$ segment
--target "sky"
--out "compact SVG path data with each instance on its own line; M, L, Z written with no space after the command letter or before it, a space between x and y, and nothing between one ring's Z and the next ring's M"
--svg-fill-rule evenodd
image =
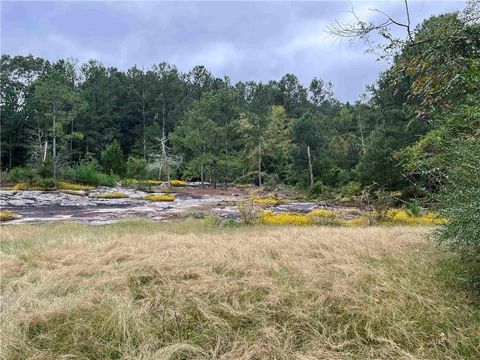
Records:
M260 81L278 80L287 73L294 73L306 86L314 76L332 82L335 97L343 101L355 101L365 90L366 85L373 84L381 71L388 67L388 63L377 60L375 55L365 53L366 45L359 41L352 44L328 34L325 28L336 19L343 22L352 21L351 8L364 20L381 20L383 15L368 10L375 8L384 11L400 21L405 19L403 1L380 1L252 2L203 2L113 1L74 1L52 2L7 1L1 0L1 53L13 56L30 54L53 61L63 58L75 58L81 63L93 58L108 66L113 66L124 70L135 65L146 68L164 61L174 64L183 72L187 72L196 65L204 65L217 77L229 76L232 82L253 80ZM464 1L440 1L418 0L410 2L411 21L415 25L432 15L463 9Z

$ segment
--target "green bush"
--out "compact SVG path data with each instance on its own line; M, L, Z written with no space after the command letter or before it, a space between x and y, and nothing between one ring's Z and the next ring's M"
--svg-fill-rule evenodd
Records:
M51 157L47 158L46 162L42 163L36 170L37 174L38 174L39 178L52 178L53 176L53 165Z
M120 176L123 176L125 172L125 165L124 156L120 144L115 139L111 144L107 146L101 155L101 162L103 170L107 173L113 173Z
M423 210L422 207L417 199L414 199L412 200L406 204L406 207L405 207L408 214L412 216L419 216L421 215Z
M341 187L340 191L342 196L350 198L356 196L360 195L362 191L362 188L360 183L355 181L350 181L345 185Z
M126 177L129 179L146 179L148 175L147 166L147 162L145 159L137 158L130 156L127 161L126 166Z
M442 190L437 196L438 204L442 212L446 215L448 222L440 228L438 234L440 240L462 255L464 259L468 259L480 264L480 150L480 138L472 137L453 141L449 154L453 164L446 174L446 182ZM480 285L480 272L477 276L478 287Z
M75 177L74 181L86 184L97 185L110 186L114 186L117 180L117 177L113 175L109 175L101 172L99 166L97 162L93 160L81 161L75 168L74 166Z
M317 197L324 193L325 192L325 188L323 183L321 182L323 181L316 181L313 186L310 187L309 192L311 196Z
M38 182L38 184L46 189L54 189L55 187L55 182L53 178L41 178Z
M11 170L9 174L9 180L12 182L17 182L36 183L40 181L40 178L37 173L33 168L23 167L16 167Z
M75 170L73 167L69 166L66 166L61 169L59 178L62 179L66 180L75 181L76 179Z

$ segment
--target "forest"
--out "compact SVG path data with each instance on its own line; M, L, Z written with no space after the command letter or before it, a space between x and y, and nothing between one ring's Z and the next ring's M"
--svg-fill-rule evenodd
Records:
M1 56L1 156L2 182L39 183L52 188L59 179L95 185L112 185L120 179L187 179L214 187L230 184L249 184L273 186L293 186L315 197L349 197L361 194L363 190L391 192L404 201L416 199L429 206L437 206L452 218L445 236L456 246L468 246L480 235L478 226L465 228L464 223L478 221L480 134L480 30L477 5L472 1L463 12L445 14L427 19L401 39L393 38L384 25L359 23L346 27L338 24L330 29L335 34L363 39L372 32L378 32L386 41L371 50L392 63L355 103L343 103L332 96L334 85L316 77L306 86L292 73L266 83L252 81L232 83L227 76L219 78L200 65L183 74L174 65L163 62L146 69L135 66L124 71L93 60L80 64L71 58L53 62L33 56ZM459 241L459 237L471 239L465 242Z

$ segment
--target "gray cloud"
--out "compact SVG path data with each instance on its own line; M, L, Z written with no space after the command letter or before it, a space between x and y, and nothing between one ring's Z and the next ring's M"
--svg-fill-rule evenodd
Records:
M378 75L388 64L376 61L374 56L365 54L363 44L357 43L352 46L347 42L328 36L325 31L326 25L336 18L348 20L350 15L346 11L353 8L365 18L379 17L367 9L380 8L399 18L403 15L403 2L344 2L340 1L304 2L14 2L2 1L1 6L1 54L20 55L31 54L53 60L73 57L82 62L95 57L106 65L125 69L134 65L147 67L162 61L169 61L185 72L197 64L204 64L217 76L228 75L233 81L246 80L266 81L279 78L287 72L295 73L306 85L314 76L333 81L335 94L339 99L352 101L363 92L366 85L374 82ZM416 1L411 3L412 20L416 24L431 15L463 8L464 3L459 1Z

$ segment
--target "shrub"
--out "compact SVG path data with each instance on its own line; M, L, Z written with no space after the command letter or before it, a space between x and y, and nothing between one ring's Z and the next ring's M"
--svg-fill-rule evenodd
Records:
M214 214L210 214L203 218L203 223L208 226L211 227L219 227L222 223L222 218L219 216Z
M358 227L364 226L368 226L370 225L370 221L368 217L366 216L361 216L363 217L358 217L345 221L344 224L345 226Z
M351 198L357 196L361 194L362 188L360 183L354 181L350 181L345 185L341 187L340 192L343 198L344 197Z
M92 190L95 188L92 186L84 185L80 184L76 184L64 181L58 181L56 185L58 189L63 190L80 190L87 191Z
M125 174L125 167L124 156L120 144L115 139L111 144L107 146L101 155L101 161L103 170L107 173L113 173L120 176Z
M412 215L404 209L394 209L387 211L384 221L385 223L405 225L441 225L446 223L446 219L441 217L436 213L432 212L428 212L422 215L418 216Z
M59 178L61 179L75 181L76 177L75 174L75 170L73 167L69 166L66 166L61 169L61 170Z
M308 215L311 217L336 217L336 213L332 210L324 209L317 209L309 212Z
M126 165L126 174L127 178L132 179L143 179L147 178L148 173L147 168L147 162L145 159L129 156Z
M227 219L222 223L223 227L228 228L236 228L240 226L241 224L241 222L237 220L233 219Z
M384 221L386 219L387 213L392 207L395 202L394 198L391 193L387 192L385 189L381 188L374 192L372 200L372 206L374 211L369 212L367 216L369 216L371 223Z
M3 189L7 190L11 190L30 191L44 191L48 189L45 186L37 184L22 183L18 183L13 186L8 188L3 188Z
M414 199L407 203L405 210L412 216L419 216L421 215L423 210L421 206L419 201L416 199Z
M39 178L37 174L34 170L35 169L24 167L18 167L14 168L10 171L9 176L10 181L15 182L20 182L33 183L38 182Z
M54 178L43 178L39 180L38 185L46 189L54 189L55 187L55 181L52 179Z
M0 221L7 221L14 220L20 218L20 215L8 210L2 210L4 211L0 211Z
M95 194L92 196L96 198L107 199L115 199L126 198L130 197L126 194L119 192L110 192L112 193L107 193Z
M325 209L317 209L308 213L307 215L315 225L335 225L337 226L342 225L343 221L342 219L338 218L335 212L331 210Z
M53 162L51 157L47 157L47 160L43 163L37 168L35 169L37 174L39 178L52 178L53 176ZM57 164L57 168L58 174L62 172L62 168L64 164L58 163Z
M259 209L255 206L253 202L248 200L243 202L239 202L237 205L237 209L241 219L243 223L248 224L252 224L258 219L259 213Z
M321 182L323 181L316 181L310 188L309 190L309 194L314 197L318 197L319 196L325 192L325 188L323 183Z
M151 195L144 197L144 200L153 201L173 202L175 200L175 196L171 194L164 194L162 195Z
M179 180L173 179L175 180L170 180L170 182L171 186L175 186L179 187L182 186L186 186L187 182L183 180Z
M309 216L301 214L295 213L283 213L275 214L271 211L264 211L259 218L259 223L278 225L307 225L312 224L312 220Z
M277 198L277 196L272 194L267 197L263 198L254 198L253 201L256 204L267 206L269 206L280 205L284 203L284 201L280 199Z
M75 173L75 180L82 183L94 185L113 186L115 185L117 178L113 175L108 175L101 172L99 166L97 162L93 160L84 160L77 165L74 169Z

